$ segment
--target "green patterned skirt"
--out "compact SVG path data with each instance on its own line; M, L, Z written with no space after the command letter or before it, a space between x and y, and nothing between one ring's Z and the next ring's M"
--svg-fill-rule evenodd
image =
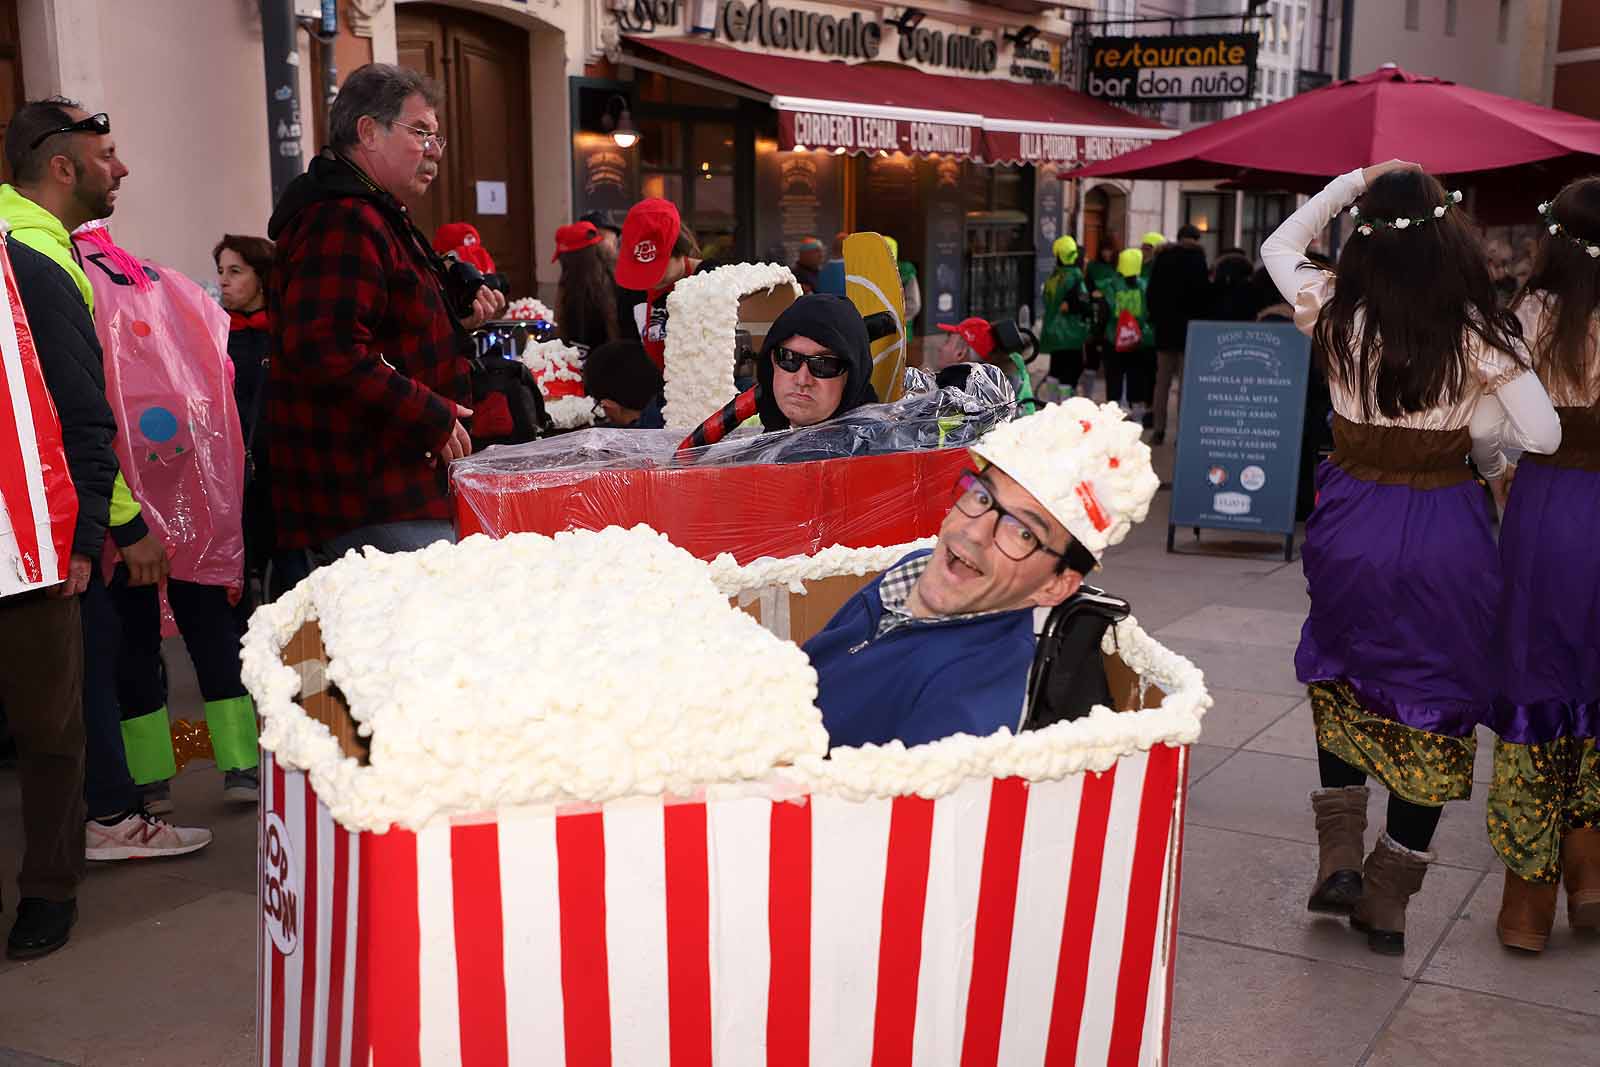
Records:
M1432 734L1371 713L1359 701L1354 691L1343 681L1311 683L1309 689L1318 746L1382 782L1394 794L1417 805L1441 807L1448 800L1468 799L1471 795L1476 736L1454 737Z
M1497 740L1494 755L1494 774L1487 805L1487 826L1491 845L1510 871L1529 881L1548 884L1559 881L1561 840L1570 829L1600 828L1600 752L1593 738L1561 737L1548 742L1526 745Z

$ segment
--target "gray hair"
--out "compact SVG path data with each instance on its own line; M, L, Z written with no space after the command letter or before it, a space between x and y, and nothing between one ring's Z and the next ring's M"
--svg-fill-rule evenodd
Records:
M420 94L428 106L437 108L443 101L443 90L435 81L416 71L385 63L370 63L350 72L331 107L329 124L331 145L336 150L344 150L359 142L358 123L363 116L370 116L387 128L397 120L405 102L410 96Z

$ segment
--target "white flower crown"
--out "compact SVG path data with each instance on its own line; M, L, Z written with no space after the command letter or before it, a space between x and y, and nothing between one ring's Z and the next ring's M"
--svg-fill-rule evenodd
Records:
M1348 212L1351 218L1357 220L1356 234L1363 236L1371 235L1375 230L1390 228L1400 230L1423 225L1435 219L1442 218L1450 206L1461 203L1463 196L1460 190L1455 190L1447 194L1445 203L1434 208L1430 217L1426 216L1385 218L1375 216L1363 217L1357 206L1352 206Z
M1538 204L1538 211L1545 221L1548 233L1553 236L1564 236L1569 240L1583 248L1590 258L1600 258L1600 243L1568 233L1559 221L1553 216L1553 202L1547 201Z

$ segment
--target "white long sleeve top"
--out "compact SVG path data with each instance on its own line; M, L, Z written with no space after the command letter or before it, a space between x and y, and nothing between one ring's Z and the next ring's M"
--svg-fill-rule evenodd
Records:
M1553 383L1549 366L1540 365L1537 354L1539 341L1547 330L1554 327L1550 320L1555 312L1549 294L1536 291L1528 294L1518 305L1515 310L1530 350L1534 353L1535 372L1544 383L1553 403L1563 407L1589 408L1600 402L1600 311L1591 315L1589 325L1589 343L1590 357L1587 369L1587 380L1577 389L1565 383Z
M1473 457L1481 474L1492 479L1504 472L1506 447L1547 454L1559 448L1561 437L1560 421L1539 377L1473 335L1468 342L1473 371L1461 396L1452 403L1392 418L1375 411L1367 417L1355 390L1343 382L1329 380L1334 411L1351 422L1429 430L1469 429ZM1281 294L1293 305L1295 325L1310 336L1322 308L1333 297L1336 275L1306 262L1305 253L1312 240L1348 205L1366 191L1363 171L1356 170L1338 177L1284 221L1262 246L1263 262Z

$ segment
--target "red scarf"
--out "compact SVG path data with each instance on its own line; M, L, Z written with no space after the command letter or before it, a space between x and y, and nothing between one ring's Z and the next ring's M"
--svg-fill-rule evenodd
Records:
M230 331L253 329L268 333L270 326L268 312L264 308L252 313L245 314L233 311L229 311Z

